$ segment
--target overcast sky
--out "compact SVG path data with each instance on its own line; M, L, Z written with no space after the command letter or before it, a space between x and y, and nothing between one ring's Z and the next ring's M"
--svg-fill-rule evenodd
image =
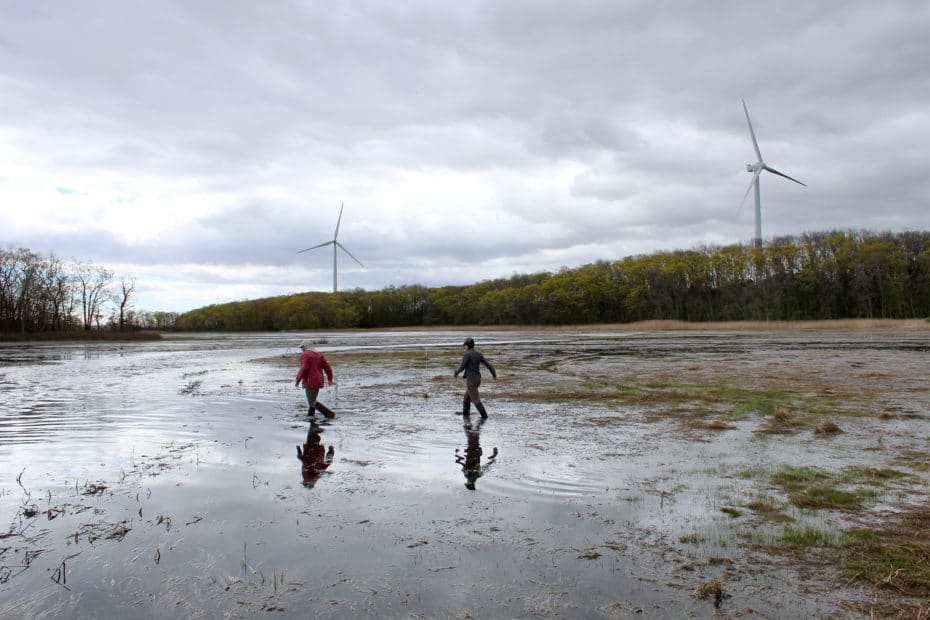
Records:
M765 161L808 187L765 173L762 180L763 237L832 229L930 230L930 2L851 2L455 1L352 2L0 0L0 244L103 264L138 281L136 308L181 311L209 304L311 290L332 291L332 246L298 254L297 250L332 240L341 203L346 204L338 238L366 267L339 256L339 288L379 290L387 286L463 284L644 253L749 242L753 234L752 197L740 208L755 157L740 99L745 98Z

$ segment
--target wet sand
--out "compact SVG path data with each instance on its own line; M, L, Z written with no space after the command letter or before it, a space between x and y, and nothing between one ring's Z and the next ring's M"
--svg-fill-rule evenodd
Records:
M925 382L930 334L925 328L710 330L470 331L502 378L481 386L491 419L468 429L459 415L463 385L451 377L460 360L463 331L354 332L314 334L337 373L338 387L323 389L320 398L337 411L336 419L311 422L293 380L300 334L207 335L148 343L0 346L0 514L7 531L0 540L0 617L250 617L270 612L285 617L829 617L928 609L925 597L879 588L849 572L829 536L926 506L930 395ZM778 474L801 470L836 473L860 501L841 508L806 508ZM306 444L320 457L332 446L331 464L301 463L295 449ZM799 545L787 532L819 531L825 540ZM850 472L894 471L879 482Z

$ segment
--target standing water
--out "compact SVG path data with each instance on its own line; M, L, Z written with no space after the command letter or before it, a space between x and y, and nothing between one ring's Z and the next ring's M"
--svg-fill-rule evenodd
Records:
M722 606L731 613L781 617L828 615L840 609L831 588L805 584L789 562L762 562L744 547L746 532L764 532L767 525L739 524L720 508L756 495L761 481L739 473L801 458L823 466L876 460L857 443L871 441L868 427L826 447L806 438L754 440L760 420L735 419L724 431L697 435L681 428L674 408L657 420L642 403L625 400L637 372L704 372L716 365L767 365L804 355L847 355L855 359L926 355L926 337L877 342L866 335L800 339L795 335L574 333L533 331L470 333L429 331L313 333L310 337L334 367L337 385L321 390L320 399L337 412L335 419L308 418L303 394L294 385L302 334L185 334L145 343L0 346L0 527L8 528L0 540L0 616L93 618L247 617L275 611L286 617L710 617ZM464 383L454 379L464 335L472 335L501 376L495 384L486 375L481 388L490 419L459 416ZM707 597L700 587L723 577L727 596ZM925 424L926 393L914 407Z

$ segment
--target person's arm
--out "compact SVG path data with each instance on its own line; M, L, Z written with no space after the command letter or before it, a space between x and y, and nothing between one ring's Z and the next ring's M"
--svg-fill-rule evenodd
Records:
M483 355L482 354L480 361L487 367L491 374L494 379L496 380L497 376L496 371L492 365L485 359Z
M467 363L468 359L468 355L466 352L463 356L462 361L459 368L455 371L454 376L457 378L459 374L463 372L466 368Z
M326 357L321 357L321 364L324 371L327 377L330 386L334 385L333 384L333 373L332 369L330 365L325 358Z
M295 381L295 387L299 387L301 380L305 378L306 368L306 360L305 356L301 355L300 361L300 365Z

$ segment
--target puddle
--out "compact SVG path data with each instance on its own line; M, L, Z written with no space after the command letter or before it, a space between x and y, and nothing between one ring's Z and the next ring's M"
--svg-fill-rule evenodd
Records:
M876 511L918 501L926 492L926 475L912 455L926 453L930 400L924 379L930 337L922 332L608 333L489 331L472 334L502 377L481 387L491 418L467 428L458 414L464 384L452 377L461 355L458 331L314 333L336 372L337 387L323 389L319 398L339 413L335 419L309 421L301 392L293 387L300 336L284 334L187 334L156 343L0 346L0 526L9 530L0 540L0 616L137 617L249 617L273 611L288 617L627 617L736 616L791 617L845 615L844 601L861 594L842 575L832 580L752 543L770 543L785 526L745 507L759 497L779 496L769 474L784 464L828 469L897 467L910 476L871 499ZM772 411L741 414L734 409L764 392L787 421L828 414L843 431L828 439L816 438L807 425L763 432ZM849 515L836 511L805 512L788 507L781 510L796 523L841 530ZM694 595L701 585L720 578L726 595L720 602ZM707 421L726 421L716 431Z

